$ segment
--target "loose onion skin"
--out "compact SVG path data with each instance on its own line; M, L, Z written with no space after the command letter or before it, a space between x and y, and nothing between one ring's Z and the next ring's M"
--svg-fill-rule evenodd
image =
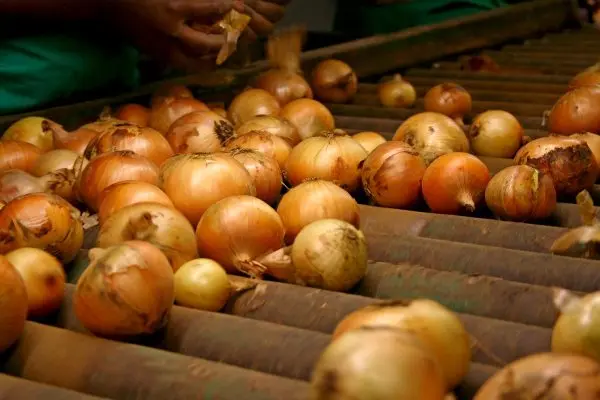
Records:
M525 357L510 364L496 374L485 383L477 393L474 400L495 400L515 398L527 399L539 397L542 392L545 399L568 399L572 398L593 399L600 390L600 365L593 360L582 356L566 354L541 353Z
M243 166L230 155L225 153L199 153L193 154L178 155L172 158L163 165L160 172L160 182L159 186L169 197L177 209L183 213L193 225L196 225L206 210L218 201L230 196L245 195L255 196L256 191L250 175Z
M220 151L228 140L234 137L234 130L232 124L226 119L211 111L200 111L188 114L180 118L171 125L166 137L173 151L178 154L187 153L207 153Z
M413 106L417 97L416 89L408 82L404 80L399 74L395 74L391 80L381 83L378 87L378 96L381 104L387 107L407 108Z
M0 330L0 353L4 352L14 343L18 340L24 328L28 311L28 300L25 285L19 273L16 269L4 256L0 256L0 326L3 326Z
M316 136L306 139L293 148L286 162L283 175L292 186L296 186L308 179L321 179L334 182L351 193L357 190L360 185L360 164L367 156L366 150L343 131L333 131L321 136Z
M151 109L149 121L148 125L162 134L166 134L173 123L179 118L192 112L203 111L210 111L209 107L204 103L198 100L191 98L176 98L172 97L166 99Z
M369 131L361 132L352 135L352 139L358 142L367 152L369 154L379 145L388 142L385 138L378 133Z
M457 214L464 210L468 212L473 212L484 196L487 185L490 179L490 174L486 165L476 157L467 153L456 152L443 155L435 160L426 170L422 182L422 190L425 201L431 210L436 213L447 214Z
M83 228L73 207L63 199L55 195L42 193L34 193L25 195L15 199L4 206L0 211L0 253L4 254L22 247L32 247L44 250L59 259L61 263L65 264L73 260L83 243Z
M332 114L325 106L316 100L308 99L298 99L287 104L281 111L280 116L290 122L296 129L299 135L302 140L319 134L324 131L329 131L335 129L335 122Z
M238 148L258 151L268 157L275 159L282 170L292 150L292 146L284 139L282 137L258 131L255 132L251 132L237 137L228 142L226 146L226 150L231 151Z
M132 123L141 127L145 127L148 126L150 115L150 110L142 105L136 104L125 104L118 108L115 114L115 118Z
M471 111L472 105L472 100L470 95L466 89L459 85L454 83L444 83L431 88L426 94L424 100L424 107L426 111L441 113L455 120L459 125L463 126L463 117Z
M227 302L231 294L231 287L227 273L217 262L209 259L196 259L190 261L183 265L175 274L174 282L175 284L175 299L176 303L186 307L215 312L221 310Z
M155 185L146 182L136 181L123 181L111 185L107 187L100 193L98 201L99 206L98 213L98 220L101 225L111 216L121 209L130 205L147 202L158 203L174 209L174 205L165 193Z
M313 98L312 89L306 80L299 74L283 69L277 69L271 69L259 75L254 82L254 87L267 91L278 101L281 106L284 106L291 101L302 98Z
M476 155L493 157L508 158L512 158L520 147L523 140L523 128L517 119L511 114L505 111L499 110L491 110L480 114L475 118L469 128L468 134L470 138L471 148Z
M320 62L313 70L311 83L316 96L323 101L337 103L345 103L351 100L358 90L358 79L356 74L350 66L342 61L333 59L329 59Z
M595 86L600 85L600 64L596 64L586 69L578 74L570 81L569 85L569 89L576 89L582 87L591 86Z
M217 262L229 273L235 273L242 272L254 277L261 277L266 269L256 261L260 257L283 247L285 229L280 217L268 204L254 197L248 196L231 196L219 201L207 209L197 226L196 232L197 244L200 254ZM248 234L251 226L252 234Z
M44 317L49 315L56 311L60 308L64 295L66 276L61 263L54 257L45 251L35 248L29 248L25 247L11 251L5 257L19 272L22 278L26 288L28 301L28 316L35 318Z
M83 157L86 148L93 139L118 120L110 120L110 122L106 121L98 121L81 127L72 132L68 132L61 126L55 123L48 121L47 124L52 133L55 146L56 149L61 149L70 150Z
M600 107L600 86L590 86L574 89L564 94L555 104L551 110L548 119L548 132L561 135L568 135L587 132L596 133L600 133L600 115L597 111Z
M456 124L453 120L443 114L431 112L425 112L414 115L406 120L400 126L396 131L392 140L405 142L415 148L421 155L427 164L429 164L441 155L453 152L469 152L469 141L460 126Z
M600 166L600 135L595 134L591 133L583 133L579 134L575 134L568 136L574 139L582 140L586 142L593 154L596 163Z
M3 138L0 142L0 171L12 169L18 169L27 172L32 172L34 168L35 164L42 153L41 149L29 143L18 141L5 139Z
M266 156L257 151L248 149L235 149L230 152L234 159L241 163L251 176L256 190L256 197L262 200L268 204L274 204L280 195L282 186L282 174L278 163L274 158Z
M46 152L54 148L54 142L52 132L48 127L47 119L39 117L26 117L13 123L4 133L1 140L11 140L29 143L39 148L42 152Z
M106 249L93 249L89 251L90 264L81 276L76 287L73 300L74 312L85 328L96 335L110 337L123 337L154 333L166 324L174 299L173 271L166 258L159 249L148 243L140 241L131 241Z
M548 218L554 211L556 207L556 191L551 177L528 165L518 165L506 168L495 174L489 182L485 192L485 200L488 207L497 217L512 221L524 221Z
M228 111L228 118L236 128L244 123L258 116L276 116L280 113L281 108L276 98L265 90L261 89L252 88L244 91L237 95L230 104Z
M360 225L360 211L357 202L348 192L331 182L323 180L309 180L289 190L281 199L276 210L284 223L286 243L291 244L302 229L309 224L320 219L336 219L348 222L358 229Z
M592 152L586 142L574 138L555 136L551 136L533 140L521 148L515 156L515 163L531 166L548 175L552 178L557 195L574 195L585 189L590 188L597 179L599 169Z
M172 98L194 98L193 94L190 89L183 85L165 85L156 90L153 95L151 99L151 107L153 108L157 107L161 104L166 100Z
M394 208L408 208L414 206L420 198L422 178L427 167L418 152L404 142L392 141L382 144L369 154L362 164L361 175L363 188L370 199L380 206Z
M281 137L289 142L289 144L293 146L300 142L301 139L296 128L286 120L278 117L270 116L259 116L245 122L236 129L236 134L241 136L246 134L255 132L257 131Z
M88 160L82 159L80 155L73 151L64 149L56 149L43 154L39 157L31 170L32 175L39 177L63 169L71 170L75 167L79 168L83 168L88 164ZM81 164L77 164L79 160Z
M83 170L77 182L77 188L81 199L88 207L97 212L99 205L99 195L104 189L113 184L124 181L133 180L145 182L152 184L157 185L159 180L159 170L157 166L146 158L130 151L114 151L116 152L104 153L94 158Z

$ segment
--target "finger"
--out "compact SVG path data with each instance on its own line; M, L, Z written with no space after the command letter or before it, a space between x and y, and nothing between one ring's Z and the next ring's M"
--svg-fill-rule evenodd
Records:
M271 22L276 22L282 19L285 12L285 8L280 5L265 1L257 1L253 8L255 11L263 16Z
M171 5L171 9L182 16L186 19L197 18L218 15L223 15L232 9L234 5L234 1L232 0L174 0Z
M246 5L245 9L245 13L251 17L251 20L249 25L256 34L261 35L265 35L269 33L273 30L273 24L269 21L263 16L247 5Z
M185 46L198 53L205 53L218 51L225 43L224 35L220 34L212 34L198 31L193 29L182 21L180 28L174 36L182 42Z

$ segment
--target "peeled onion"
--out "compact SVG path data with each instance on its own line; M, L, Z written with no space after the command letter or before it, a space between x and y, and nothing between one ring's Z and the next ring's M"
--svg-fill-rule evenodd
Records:
M378 205L385 207L398 208L409 208L416 204L420 197L421 191L421 182L426 169L425 163L418 152L404 142L391 141L380 145L367 156L362 165L361 172L362 184L366 194L371 199Z
M424 107L426 111L440 113L445 115L456 121L459 125L463 126L463 117L471 111L472 105L472 100L468 91L458 84L452 83L444 83L431 88L426 94L424 100Z
M13 123L4 133L1 140L12 140L29 143L39 148L43 153L54 148L54 143L52 131L48 129L47 121L45 118L37 117L26 117Z
M24 329L28 311L28 300L25 285L19 273L16 269L4 256L0 256L0 327L0 353L4 352L18 340Z
M204 258L192 260L184 264L175 274L174 280L175 288L175 299L176 303L186 307L215 312L221 310L227 302L231 294L231 287L227 273L218 263L212 260Z
M395 74L391 80L381 83L378 87L378 96L381 104L387 107L392 107L405 108L413 106L416 100L417 94L415 88L408 82L403 79L400 74Z
M517 119L511 114L505 111L499 110L491 110L480 114L475 118L469 128L468 132L472 149L475 154L482 156L508 158L512 158L521 146L523 139L523 128Z
M159 249L146 242L140 241L130 241L105 249L92 249L89 253L90 263L79 279L73 298L73 306L75 314L85 328L96 335L112 337L123 337L154 333L166 324L174 299L174 284L173 271L166 258Z
M298 99L287 104L281 111L280 116L290 122L296 129L299 135L302 140L314 136L323 132L333 130L335 126L335 122L332 114L325 106L316 100L308 99Z
M256 197L264 201L269 204L273 204L279 197L282 186L282 176L280 167L276 160L261 153L255 150L237 148L231 151L233 158L240 162L248 172L252 178L256 191Z
M150 113L149 126L162 134L166 134L173 123L181 117L192 112L201 111L211 111L206 104L193 98L171 97L160 102L155 106L153 106Z
M282 170L292 150L292 146L286 140L279 136L273 135L259 131L255 131L237 137L228 142L226 148L227 150L231 151L238 148L258 151L268 157L275 159Z
M27 172L31 172L42 152L39 148L29 143L12 140L2 139L0 142L0 171L12 169L18 169Z
M83 168L88 164L87 160L83 159L80 155L73 151L64 149L56 149L43 154L39 157L31 170L32 175L39 177L63 169L73 170L77 165L77 168Z
M169 85L164 85L157 89L153 94L151 100L151 105L153 108L158 106L166 100L170 98L194 98L193 94L190 89L183 85Z
M589 132L598 134L600 131L600 115L597 111L600 107L600 86L588 86L578 88L565 93L555 104L552 108L548 117L548 131L555 134L566 135Z
M576 139L585 141L588 145L594 156L596 162L600 167L600 135L595 134L591 133L582 133L580 134L575 134L568 136L575 139Z
M358 90L358 79L356 74L348 64L342 61L333 59L322 60L313 70L311 83L316 96L323 101L337 103L345 103L351 100Z
M235 127L237 127L250 120L258 116L277 116L280 112L280 106L276 98L266 91L262 89L251 88L244 91L236 96L231 103L228 110L228 117Z
M278 102L282 107L291 101L301 98L312 98L313 94L310 86L302 76L296 73L282 69L270 69L257 77L254 83L254 87L268 91Z
M358 142L367 152L367 153L371 153L376 147L383 143L388 142L385 138L378 133L369 131L361 132L352 135L352 139Z
M289 144L293 146L300 142L301 139L296 128L286 120L275 116L259 116L247 121L238 127L235 131L237 135L244 135L250 133L256 132L256 131L281 137L289 142Z
M22 278L26 288L28 301L28 313L30 317L42 317L47 316L56 311L60 308L64 295L66 276L62 264L54 257L45 251L35 248L24 247L19 249L14 250L5 255L6 259L18 270Z
M118 108L115 114L115 118L132 123L141 127L145 127L149 124L150 110L142 105L136 104L125 104Z
M174 152L178 154L185 153L215 152L221 150L227 141L234 137L234 130L232 124L226 119L211 111L200 111L190 113L178 119L172 124L166 136L166 138Z

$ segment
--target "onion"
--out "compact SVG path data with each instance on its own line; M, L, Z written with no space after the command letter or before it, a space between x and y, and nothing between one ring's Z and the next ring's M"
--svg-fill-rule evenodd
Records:
M361 328L348 333L328 346L319 359L314 369L311 381L311 400L364 400L444 400L446 386L440 366L435 357L416 335L383 327Z
M0 171L11 169L19 169L30 173L33 169L35 164L42 153L42 151L37 147L29 143L12 140L1 139L0 142Z
M257 131L281 137L285 139L293 146L300 142L301 139L296 128L286 120L278 117L270 116L259 116L245 122L236 129L236 135L243 135Z
M29 143L39 148L43 153L54 148L54 143L52 131L48 129L47 119L39 117L26 117L13 123L4 133L1 140L12 140Z
M352 135L352 139L358 142L367 152L367 153L371 153L376 147L383 143L388 142L385 138L378 133L369 131L361 132Z
M234 136L234 130L232 124L226 119L211 111L200 111L188 114L180 118L171 125L166 137L173 151L178 154L184 153L215 152L221 150L226 142Z
M403 122L396 131L392 140L402 141L414 147L422 156L427 164L429 164L438 157L444 154L455 152L469 152L469 141L461 128L447 116L438 113L430 112L425 112L414 115Z
M472 105L472 100L468 91L458 84L452 83L445 83L432 87L426 94L424 100L424 107L426 111L441 113L455 120L459 125L464 126L463 117L471 111Z
M444 155L435 160L426 170L422 182L422 188L424 199L432 212L446 214L456 214L463 210L473 212L479 203L484 197L486 187L490 179L490 174L486 165L476 157L467 153L456 152Z
M159 249L148 243L140 241L130 241L105 249L91 249L89 253L90 263L79 279L74 295L73 304L75 314L85 328L97 335L113 337L133 336L153 333L166 324L174 299L174 283L173 272L166 258Z
M532 167L525 165L509 166L495 174L489 182L485 192L485 200L488 207L496 216L506 220L517 221L525 221L548 218L556 209L556 193L552 179L549 175L543 173Z
M171 125L179 118L192 112L201 111L211 111L206 104L198 100L191 98L168 98L151 108L150 115L149 126L163 134L167 133Z
M287 104L281 111L280 116L290 122L296 129L301 139L305 139L317 135L324 131L328 131L334 129L335 123L333 116L329 110L322 104L316 100L308 99L298 99Z
M19 197L6 204L0 211L0 253L5 254L16 249L24 247L32 247L44 250L58 258L61 263L65 264L73 260L83 244L83 229L77 212L68 202L55 195L43 193L34 193Z
M209 259L195 259L184 264L175 274L174 280L175 288L175 302L183 306L202 310L215 312L221 310L227 302L231 294L231 287L227 273L217 262Z
M237 148L231 151L233 158L240 162L248 172L252 178L256 191L256 197L269 204L273 204L278 198L281 192L282 184L282 176L280 167L275 159L267 156L255 150Z
M600 62L586 69L578 74L570 81L569 85L569 89L576 89L581 87L590 86L595 86L600 85Z
M599 168L589 147L584 141L567 137L551 136L533 140L521 148L515 156L515 163L529 165L548 175L552 178L557 194L574 195L585 189L590 188L596 180Z
M76 180L76 176L72 171L64 170L48 174L42 177L36 177L20 170L7 170L0 173L0 200L7 203L16 198L25 194L46 192L53 193L62 197L68 201L75 201L75 196L74 187Z
M292 150L292 146L286 140L281 137L258 131L254 132L251 132L235 138L228 142L226 146L227 150L231 151L237 148L254 150L263 154L268 157L275 159L281 168L283 168Z
M595 134L591 133L583 133L579 134L575 134L568 136L574 139L582 140L586 142L593 154L595 161L600 167L600 135Z
M286 243L292 243L300 231L309 224L320 219L336 219L348 222L359 229L360 224L360 212L357 201L347 192L331 182L323 180L308 180L288 191L281 199L276 209L284 224L286 231Z
M415 89L412 84L404 80L400 74L395 74L391 80L381 83L378 87L378 96L381 104L387 107L392 107L405 108L413 106L416 100L417 94Z
M417 151L410 146L402 142L392 141L382 144L369 154L362 165L361 174L363 188L370 199L376 204L384 207L399 208L408 208L416 204L420 197L421 189L421 182L426 169L425 163Z
M296 186L308 179L315 178L331 181L352 193L360 187L360 172L359 165L367 156L367 152L363 147L342 131L337 130L328 133L324 136L317 136L309 138L303 141L294 148L287 159L284 170L284 176L291 185Z
M97 248L107 248L131 240L142 240L155 246L165 254L174 271L186 262L198 257L196 246L194 229L184 215L172 207L158 203L142 202L123 207L107 218L101 226L96 243Z
M474 400L502 399L594 399L600 391L600 365L591 359L577 355L563 354L542 353L525 357L510 364L497 373L485 383L477 393Z
M600 133L600 115L597 111L600 107L600 86L592 86L590 87L581 87L570 91L565 94L555 103L550 112L548 118L548 131L555 134L566 135L589 132L594 133Z
M154 93L151 99L151 107L153 108L158 106L163 103L166 99L171 98L194 98L193 94L190 89L183 85L164 85L157 89Z
M224 107L210 107L210 111L214 112L215 113L221 117L225 119L228 119L227 112Z
M52 132L55 148L60 149L71 150L79 155L83 156L86 148L93 139L118 120L112 120L108 121L100 121L85 125L72 132L65 131L62 126L48 121L47 124L48 128Z
M480 114L475 118L469 128L468 133L470 140L471 147L476 155L484 156L506 158L512 158L520 147L523 140L523 129L518 120L511 114L505 111L497 110L491 110Z
M0 326L3 326L0 330L0 353L2 353L18 340L24 329L28 310L28 302L26 289L23 281L20 275L13 265L3 256L0 256Z
M461 382L467 374L471 359L471 345L469 335L461 321L453 312L437 302L427 299L417 299L408 301L390 301L365 307L349 314L338 324L333 334L332 340L337 340L348 332L366 326L376 326L393 328L416 334L438 359L449 389L453 388Z
M268 204L254 197L248 196L232 196L219 201L208 208L200 220L196 230L197 245L201 256L209 258L217 262L225 268L229 273L242 272L254 277L261 277L265 270L264 266L257 262L258 258L283 247L285 230L280 217Z
M141 127L145 127L149 124L150 110L142 105L136 104L124 104L117 110L115 114L115 118L132 123Z
M60 308L64 295L66 276L61 263L54 257L45 251L35 248L24 247L10 252L4 257L18 270L22 278L26 288L28 301L28 315L35 318L48 316Z
M282 107L291 101L302 98L312 98L313 94L308 82L299 74L282 69L271 69L258 76L254 83L255 87L269 92L278 102Z
M78 154L73 151L64 149L56 149L43 154L39 157L30 172L35 176L40 177L62 169L73 170L80 168L84 168L88 163L88 161L84 159Z
M244 91L237 95L230 104L228 111L229 120L237 127L250 120L258 116L277 116L280 111L280 106L276 98L266 91L262 89L251 88Z
M100 205L98 211L98 220L101 225L111 216L123 208L133 204L149 202L161 204L168 207L174 208L173 204L166 194L160 189L154 185L146 182L136 181L123 181L111 185L107 187L99 194L98 203Z
M358 79L356 74L350 66L343 61L331 59L321 61L313 70L311 83L316 96L323 101L337 103L345 103L351 100L357 92L358 86Z
M169 197L177 209L182 212L195 227L204 213L210 206L227 197L239 195L256 195L256 190L252 182L252 178L243 166L230 155L225 153L199 153L179 155L172 158L163 165L160 172L160 187Z

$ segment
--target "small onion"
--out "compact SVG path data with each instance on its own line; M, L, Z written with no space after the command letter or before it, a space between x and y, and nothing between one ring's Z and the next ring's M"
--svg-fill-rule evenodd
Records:
M329 110L322 104L316 100L308 99L298 99L287 104L281 111L280 116L290 122L296 129L301 139L305 139L317 135L324 131L328 131L334 129L335 123L333 116Z
M120 107L116 110L114 117L118 119L132 123L141 127L145 127L148 126L150 114L150 110L142 105L136 104L125 104Z
M194 98L192 91L184 85L163 85L153 93L151 100L151 107L156 107L163 103L166 100L172 98Z
M206 104L198 100L191 98L168 98L151 108L149 123L148 125L162 134L166 134L173 123L181 117L192 112L201 111L211 111Z
M56 149L43 154L39 157L31 170L32 175L39 177L63 169L73 170L75 167L80 168L84 168L88 163L88 161L84 159L74 151L65 149Z
M342 61L333 59L322 60L313 70L311 83L316 96L323 101L337 103L345 103L351 100L358 90L358 79L356 74L348 64Z
M358 142L367 152L367 153L371 153L376 147L383 143L388 142L385 138L378 133L369 131L361 132L352 135L352 139Z
M469 152L469 142L465 134L459 125L446 116L438 113L430 112L424 112L412 116L403 122L396 131L392 140L398 141L402 141L414 147L422 156L427 164L429 164L438 157L444 154L455 152Z
M476 157L467 153L456 152L443 155L435 160L426 170L422 182L422 188L424 199L431 210L436 213L449 214L456 214L463 210L473 212L484 197L486 187L490 179L490 174L486 165Z
M600 135L591 133L582 133L580 134L575 134L568 136L572 138L585 141L588 145L593 154L596 163L600 166Z
M2 353L18 340L24 329L28 311L28 300L25 285L19 273L16 269L4 256L0 256L0 327L0 353Z
M311 381L311 400L317 400L434 400L444 400L446 386L440 365L434 356L416 335L384 327L370 327L355 330L346 334L328 346L319 359L314 369Z
M254 197L248 196L231 196L217 202L207 209L197 226L196 233L197 243L200 254L217 262L221 265L230 273L242 272L254 277L261 277L266 269L256 260L260 257L283 247L285 229L280 217L268 204Z
M279 136L273 135L259 131L255 131L237 137L227 143L226 149L231 151L237 148L254 150L259 152L268 157L275 159L281 168L283 168L292 150L292 146L286 140Z
M66 276L62 264L54 257L45 251L35 248L24 247L10 252L4 257L18 270L22 278L26 288L28 301L28 315L35 318L48 316L60 308L64 295Z
M600 115L597 111L600 107L600 86L591 86L589 87L581 87L570 91L565 94L555 103L550 112L548 118L548 131L555 134L566 135L589 132L598 134L600 131Z
M280 112L280 106L276 98L268 92L264 90L251 88L244 91L236 96L231 103L228 110L229 120L237 127L250 120L258 116L277 116Z
M480 389L475 396L473 400L510 399L594 399L600 392L600 365L591 359L577 355L545 353L528 356L513 362L491 377Z
M300 75L294 72L283 69L275 68L267 71L259 75L254 82L254 87L268 91L278 102L282 107L291 101L302 98L313 98L312 89L306 80Z
M12 140L29 143L39 148L43 152L44 152L54 149L54 141L52 131L48 128L47 119L39 117L26 117L13 123L4 133L1 140Z
M556 193L552 179L549 175L543 173L532 167L525 165L509 166L495 174L489 182L485 192L485 200L488 207L497 217L507 220L516 221L525 221L548 218L556 209Z
M278 117L270 116L259 116L245 122L236 129L236 135L243 135L257 131L281 137L285 139L293 146L300 142L301 139L296 128L286 120Z
M11 169L18 169L27 172L31 172L42 152L39 148L29 143L12 140L2 139L0 142L0 171Z
M178 154L187 153L198 153L205 152L207 153L221 151L226 142L234 136L234 130L232 124L226 119L211 111L200 111L187 114L174 122L166 135L166 137L173 151Z
M186 263L176 272L174 277L175 293L175 299L176 303L183 306L202 310L215 312L221 310L227 302L231 294L232 290L227 273L217 262L209 259L195 259Z
M523 128L517 119L511 114L505 111L497 110L491 110L480 114L475 118L469 128L468 133L472 150L476 155L493 157L508 158L512 158L520 147L523 140Z
M359 229L360 224L360 212L357 201L347 192L331 182L323 180L309 180L289 190L281 199L276 209L284 224L286 231L286 242L291 244L302 229L309 224L320 219L336 219L348 222Z
M413 106L416 100L417 94L413 85L403 79L400 74L395 74L391 80L381 83L378 87L378 96L381 104L387 107L392 107L405 108Z
M174 283L173 272L166 258L159 249L148 243L141 241L130 241L105 249L92 249L89 253L90 263L79 279L73 298L73 306L75 314L85 328L97 335L111 337L123 337L154 333L166 324L174 299Z
M256 192L250 175L243 166L230 155L225 153L199 153L179 155L172 158L163 165L160 172L160 187L169 197L177 209L183 213L193 225L196 225L206 210L212 205L229 196L244 195L254 196Z
M600 85L600 63L597 63L581 72L574 77L572 79L569 83L569 89L576 89L581 87L590 86L596 86Z
M463 117L471 111L472 105L472 100L468 91L458 84L452 83L443 83L432 88L427 92L424 98L424 107L426 111L440 113L445 115L455 120L459 125L464 126Z
M286 162L284 170L284 176L293 187L308 179L323 179L333 182L352 193L360 187L360 172L359 165L367 156L367 152L363 147L342 131L337 130L329 133L324 136L315 136L305 140L293 148Z
M414 206L420 198L421 188L421 182L426 169L425 163L417 151L405 143L396 141L391 141L380 145L367 156L362 165L361 172L362 184L366 193L377 205L394 208L408 208Z
M597 179L599 167L589 146L584 141L568 137L552 136L533 140L521 148L517 153L514 160L516 164L523 164L531 166L548 175L552 178L557 194L574 195L585 189L590 188Z
M34 193L22 196L13 200L4 206L0 211L0 253L5 254L16 249L24 247L32 247L44 250L56 257L64 264L73 260L83 244L83 228L73 207L60 197L51 194L39 193Z
M48 130L49 128L53 135L54 144L56 149L61 149L70 150L81 156L83 156L88 145L93 139L118 120L112 120L108 121L100 121L85 125L72 132L67 132L63 127L58 124L47 121Z
M281 192L282 184L282 176L280 167L276 160L261 153L255 150L237 148L231 151L233 158L240 162L248 172L252 178L256 191L256 197L269 204L273 204L278 198Z

